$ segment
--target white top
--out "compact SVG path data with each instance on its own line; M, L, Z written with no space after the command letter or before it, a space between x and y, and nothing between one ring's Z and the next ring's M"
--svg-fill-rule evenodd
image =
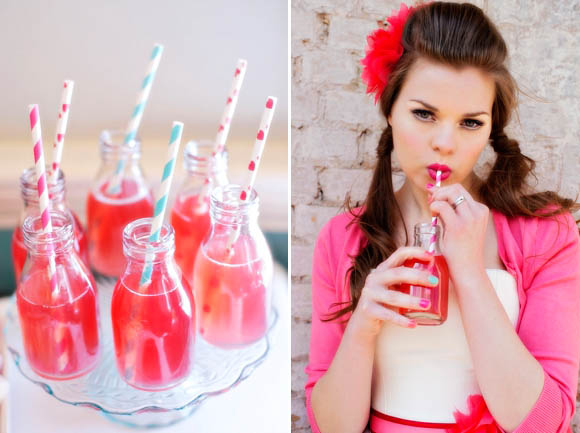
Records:
M372 389L372 407L379 412L403 419L437 423L455 423L453 412L459 410L464 413L468 412L467 399L470 394L481 394L476 378L463 326L455 291L450 281L449 288L448 319L440 326L419 326L413 329L401 327L390 323L385 323L378 337L374 365ZM519 312L519 302L516 282L513 276L505 270L495 269L486 269L488 276L514 328L517 323Z

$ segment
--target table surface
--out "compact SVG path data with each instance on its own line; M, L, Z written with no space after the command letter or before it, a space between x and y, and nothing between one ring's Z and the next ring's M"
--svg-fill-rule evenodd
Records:
M171 426L152 430L162 433L192 433L196 432L211 433L237 432L266 433L290 433L290 300L288 290L288 275L281 266L276 265L274 275L273 293L274 304L279 314L278 321L270 336L271 348L264 362L245 380L229 391L209 398L188 418ZM138 430L120 425L109 420L95 410L77 407L60 402L36 385L24 378L16 368L10 356L7 367L7 375L10 385L10 433L48 432L69 433L101 433L134 432ZM4 299L0 303L1 313L5 308L8 300Z

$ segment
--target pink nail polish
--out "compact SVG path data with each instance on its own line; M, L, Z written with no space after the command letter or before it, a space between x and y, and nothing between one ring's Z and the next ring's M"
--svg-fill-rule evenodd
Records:
M426 186L429 190L430 189L434 187L434 184L428 183L427 182Z
M410 321L408 326L411 328L413 328L417 327L417 323L414 321Z
M430 304L430 301L426 299L422 299L419 303L420 307L425 308Z

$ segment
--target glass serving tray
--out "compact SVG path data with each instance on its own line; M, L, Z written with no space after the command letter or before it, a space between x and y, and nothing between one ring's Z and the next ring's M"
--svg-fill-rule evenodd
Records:
M196 338L194 360L194 366L188 378L178 386L165 391L151 392L136 389L126 384L117 373L110 317L111 298L115 282L111 279L97 278L102 337L100 358L96 367L86 375L75 379L63 381L50 381L36 374L31 368L24 355L18 315L14 295L6 312L6 324L4 330L7 348L21 374L60 401L76 406L92 408L102 412L107 418L130 426L150 428L170 425L187 417L207 398L227 391L250 375L266 357L270 348L270 338L278 320L278 312L274 307L270 314L268 331L264 337L252 345L238 349L220 349L205 342L198 334ZM275 297L276 286L272 292Z

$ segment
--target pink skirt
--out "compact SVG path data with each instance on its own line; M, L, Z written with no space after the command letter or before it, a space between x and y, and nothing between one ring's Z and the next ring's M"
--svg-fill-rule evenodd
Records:
M446 433L446 429L454 427L455 423L428 423L402 419L390 416L377 411L375 409L371 409L370 425L372 433Z

